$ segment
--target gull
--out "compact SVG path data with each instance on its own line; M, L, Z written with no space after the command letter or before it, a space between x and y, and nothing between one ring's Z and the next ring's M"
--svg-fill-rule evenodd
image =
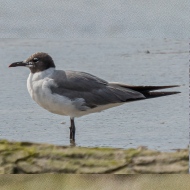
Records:
M181 92L173 91L164 91L166 92L154 91L157 90L169 88L176 87L180 85L156 86L137 86L125 84L117 82L108 82L102 79L86 72L57 70L56 71L54 62L51 56L46 53L38 52L23 61L15 62L9 65L9 67L14 67L21 66L30 68L30 73L27 80L27 88L30 95L33 100L39 105L50 112L61 115L66 116L70 116L70 141L75 143L75 127L74 118L80 117L85 115L102 111L129 102L141 100L176 94Z

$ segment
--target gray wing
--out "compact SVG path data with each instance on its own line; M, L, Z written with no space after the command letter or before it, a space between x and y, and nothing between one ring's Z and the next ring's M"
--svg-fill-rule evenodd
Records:
M90 74L84 72L70 71L65 71L57 70L53 75L54 80L57 85L56 87L52 85L50 88L52 92L60 95L65 96L74 101L76 99L80 98L84 99L84 107L88 107L93 108L99 105L104 105L112 103L120 103L125 102L129 100L140 99L145 99L144 95L139 92L113 84L113 85L104 80Z

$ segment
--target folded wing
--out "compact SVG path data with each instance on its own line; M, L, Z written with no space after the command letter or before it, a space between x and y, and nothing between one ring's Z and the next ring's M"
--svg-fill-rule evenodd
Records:
M58 94L62 96L68 97L70 99L74 101L80 98L84 99L84 107L88 107L93 108L99 105L103 105L115 103L120 103L125 102L129 100L145 99L145 97L142 93L129 88L123 87L119 85L113 85L104 80L90 74L84 72L70 71L61 71L57 70L53 77L54 80L57 85L58 86L53 86L53 84L50 88L52 92L53 93ZM82 107L79 109L84 110Z

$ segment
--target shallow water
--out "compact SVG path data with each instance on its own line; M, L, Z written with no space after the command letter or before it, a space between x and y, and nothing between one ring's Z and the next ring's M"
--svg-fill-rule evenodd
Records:
M115 81L137 85L171 85L178 84L182 87L170 90L181 91L181 94L149 100L141 101L130 103L104 111L100 113L88 115L75 120L77 129L76 134L76 142L77 146L93 147L111 147L128 148L141 146L145 146L149 148L164 151L169 151L180 148L187 148L188 142L188 62L188 42L184 40L173 40L135 39L113 38L95 38L87 39L83 38L79 39L45 40L29 39L1 39L0 44L0 48L1 66L0 64L1 80L0 87L1 91L0 98L0 138L18 141L22 141L43 142L62 145L69 145L69 117L64 117L50 113L37 105L30 97L27 91L26 82L29 72L27 68L7 68L10 63L23 60L35 52L40 51L49 53L54 59L57 69L85 71L109 81ZM146 53L147 49L151 53ZM61 122L67 122L62 125Z
M1 2L0 11L0 26L1 24L0 36L4 38L57 38L68 37L72 38L93 37L123 37L127 38L134 37L147 38L151 37L158 38L189 38L190 25L189 18L189 13L190 1L184 0L162 0L156 1L152 0L148 1L115 0L103 0L105 1L97 0L73 0L65 1L55 0L43 1L33 0L32 3L28 0L22 1L16 1L8 0Z

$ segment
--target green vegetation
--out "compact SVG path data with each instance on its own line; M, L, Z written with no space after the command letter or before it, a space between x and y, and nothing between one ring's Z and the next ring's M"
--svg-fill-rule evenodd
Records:
M3 139L0 143L0 174L27 174L50 173L65 173L69 174L73 173L78 174L83 174L87 173L96 174L105 174L109 173L122 174L160 174L183 173L188 173L188 164L189 158L188 153L188 149L168 153L148 150L144 148L133 149L123 150L125 149L102 148L86 148L80 147L58 146L46 144L39 144L24 142L9 142Z

